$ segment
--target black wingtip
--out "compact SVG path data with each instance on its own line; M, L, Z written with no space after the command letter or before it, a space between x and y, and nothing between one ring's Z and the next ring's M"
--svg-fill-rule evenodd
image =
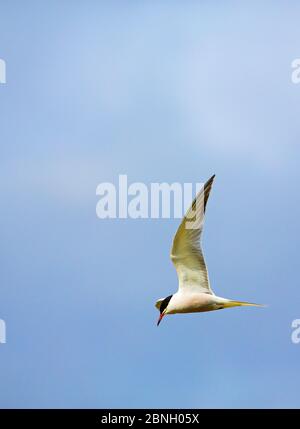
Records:
M213 174L209 180L205 183L204 188L204 213L206 209L206 206L209 196L213 183L215 177L215 173L214 176Z
M205 184L205 188L206 187L212 184L216 175L214 173L207 181Z

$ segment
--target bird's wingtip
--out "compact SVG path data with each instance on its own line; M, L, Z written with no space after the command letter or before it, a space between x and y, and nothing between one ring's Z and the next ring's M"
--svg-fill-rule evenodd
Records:
M216 175L214 174L207 180L206 185L212 185L214 181Z

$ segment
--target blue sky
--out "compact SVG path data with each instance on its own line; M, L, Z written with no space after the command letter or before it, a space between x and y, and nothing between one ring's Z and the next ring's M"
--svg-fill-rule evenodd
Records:
M0 188L1 195L0 292L0 316L7 324L7 343L0 346L1 407L299 407L299 366L300 346L291 342L291 321L300 317L299 261L298 254L300 202L299 197L299 137L300 86L291 82L291 61L300 57L299 2L281 2L147 2L52 1L47 3L14 1L1 3L0 26L0 57L7 63L7 85L0 84ZM169 248L179 220L101 220L96 217L96 188L99 182L117 182L119 174L127 174L130 182L203 182L214 173L216 180L208 206L203 244L213 289L221 296L270 304L266 309L237 309L197 315L171 316L156 328L157 312L154 301L177 290L176 273L169 259Z

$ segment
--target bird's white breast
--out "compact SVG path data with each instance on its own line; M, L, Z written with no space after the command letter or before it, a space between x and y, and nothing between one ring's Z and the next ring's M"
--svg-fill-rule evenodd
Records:
M217 309L215 300L214 295L198 292L191 293L178 291L180 292L175 293L169 303L167 309L166 314L184 313L195 312L209 311Z

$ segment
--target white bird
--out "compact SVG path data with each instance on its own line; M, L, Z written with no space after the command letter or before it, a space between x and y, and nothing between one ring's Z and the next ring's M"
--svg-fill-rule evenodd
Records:
M239 306L263 306L258 304L227 299L215 295L210 286L207 269L201 247L200 241L203 228L205 210L214 179L215 175L213 175L199 192L193 202L183 219L176 233L174 238L170 256L177 272L179 283L179 288L176 293L165 298L159 299L156 303L156 308L161 312L157 324L158 326L165 315L179 313L185 313L204 312Z

